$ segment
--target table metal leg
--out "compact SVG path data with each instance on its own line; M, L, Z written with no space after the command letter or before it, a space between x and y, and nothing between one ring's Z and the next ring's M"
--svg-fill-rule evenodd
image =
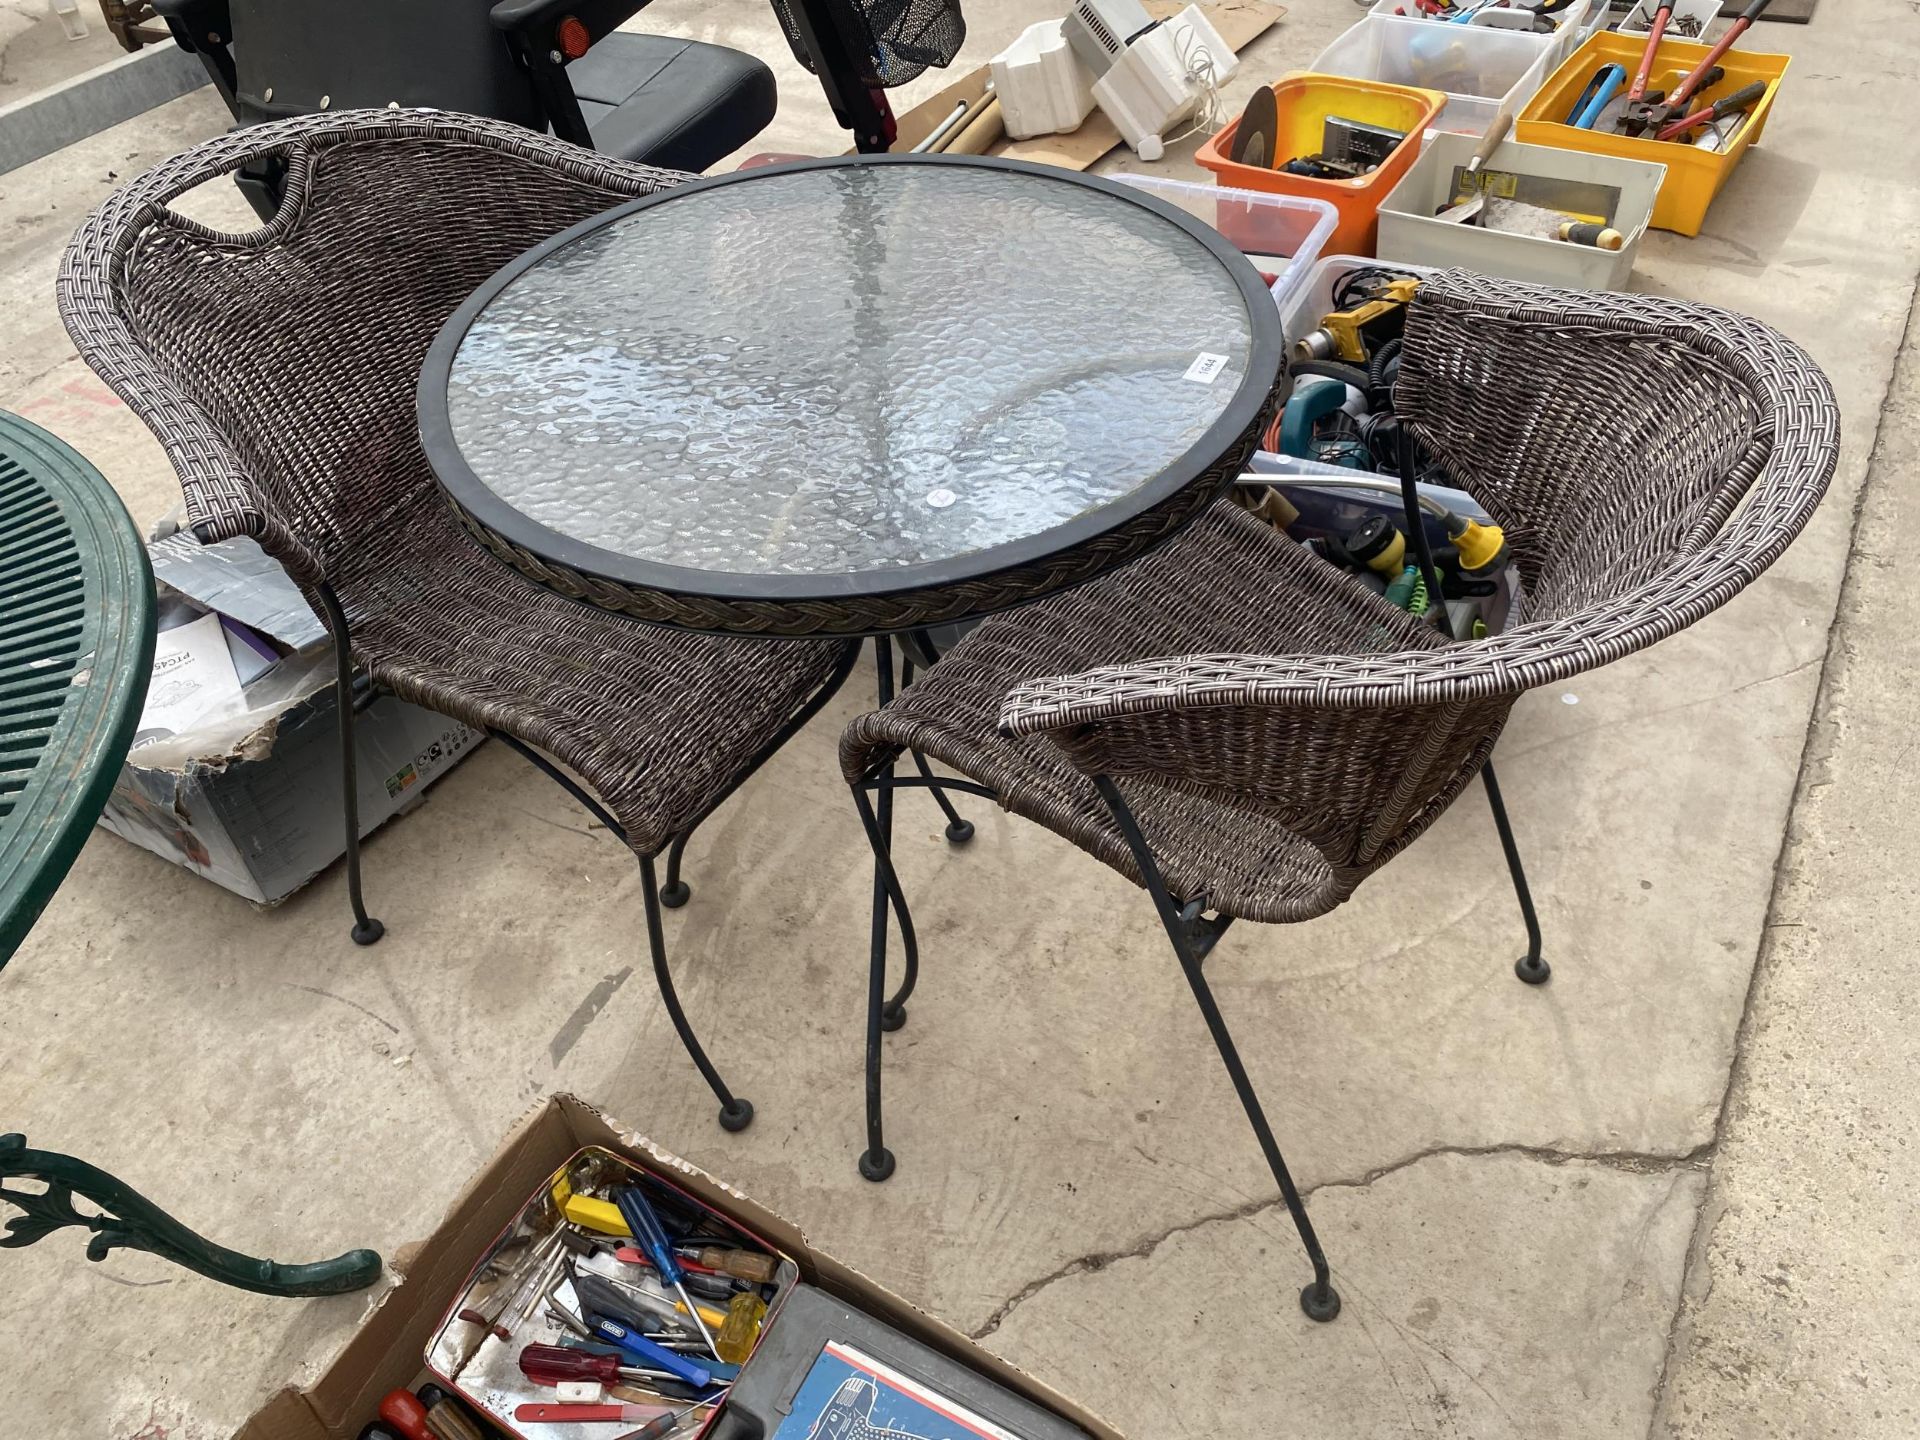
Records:
M143 1249L224 1284L258 1293L289 1298L336 1295L367 1288L379 1278L383 1264L378 1253L360 1248L330 1260L307 1264L290 1264L254 1258L216 1245L178 1222L113 1176L73 1157L27 1148L24 1134L0 1134L0 1182L18 1178L42 1183L43 1191L25 1190L0 1183L0 1202L22 1212L5 1223L0 1248L24 1248L63 1228L83 1228L93 1232L86 1251L89 1260L101 1261L115 1248ZM77 1195L98 1208L99 1213L82 1213L73 1202Z

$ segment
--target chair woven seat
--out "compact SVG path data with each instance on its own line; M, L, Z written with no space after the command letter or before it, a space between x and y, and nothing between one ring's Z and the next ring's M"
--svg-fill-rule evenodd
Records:
M416 400L422 361L440 328L474 289L514 256L597 213L686 178L605 157L501 122L437 111L330 112L253 126L186 151L116 190L75 234L59 274L60 309L79 352L155 433L180 477L189 527L203 544L249 535L285 567L332 635L341 700L353 693L355 660L400 697L498 734L618 831L640 866L648 951L668 1018L734 1131L752 1122L752 1105L729 1089L697 1038L673 986L660 910L691 898L678 870L690 833L831 698L854 661L846 644L728 640L670 631L571 600L514 571L471 538L438 486L420 440ZM276 170L279 200L261 226L223 232L179 212L171 202L210 180ZM352 941L371 946L386 934L362 895L354 706L340 704L340 789ZM653 860L667 854L664 887Z
M1230 920L1303 921L1330 909L1427 830L1474 776L1482 779L1529 938L1514 975L1534 987L1552 974L1490 755L1518 695L1651 646L1723 605L1778 557L1811 516L1837 463L1838 413L1828 381L1794 344L1745 316L1661 297L1558 291L1452 270L1423 281L1408 308L1392 398L1400 431L1503 526L1527 605L1496 634L1455 644L1253 518L1217 505L1180 538L1102 581L985 621L921 680L843 733L841 760L877 862L868 974L865 1178L882 1182L895 1172L883 1120L883 1034L901 1024L918 975L917 942L889 847L888 772L899 749L912 747L995 789L1009 809L1035 819L1146 888L1314 1271L1299 1300L1309 1320L1332 1321L1342 1309L1329 1264L1203 967ZM897 915L906 965L899 991L888 997L889 907Z
M554 755L583 778L621 825L632 848L652 854L694 822L835 668L841 642L754 642L699 635L650 626L569 600L530 582L471 540L437 492L427 491L393 533L393 547L371 543L343 556L333 581L350 623L354 648L376 680L401 697L487 730L503 730Z
M1044 825L1139 883L1135 858L1090 778L1047 738L1002 735L999 720L1008 695L1028 679L1168 656L1221 657L1224 651L1276 654L1437 648L1445 643L1431 627L1422 625L1240 509L1221 501L1180 536L1144 559L1097 581L995 618L976 629L885 709L859 717L842 737L842 766L851 781L909 746L997 790L1005 808ZM1222 805L1204 791L1124 779L1118 782L1150 838L1172 893L1239 918L1280 923L1312 919L1343 902L1370 867L1334 867L1306 834L1268 813Z

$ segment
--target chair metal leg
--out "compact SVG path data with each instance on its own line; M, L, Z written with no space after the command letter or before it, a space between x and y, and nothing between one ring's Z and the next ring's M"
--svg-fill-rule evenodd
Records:
M1218 934L1218 926L1203 929L1197 911L1183 912L1168 892L1145 837L1114 782L1102 775L1094 782L1114 815L1135 858L1163 924L1300 1237L1314 1273L1314 1280L1300 1291L1300 1304L1311 1320L1332 1321L1340 1313L1340 1297L1331 1285L1329 1266L1251 1082L1203 972L1204 948Z
M661 903L669 908L680 908L690 900L690 888L681 878L680 872L686 844L693 832L692 826L674 837L668 852L665 883L659 892Z
M666 882L661 891L661 902L669 908L680 908L690 900L691 888L681 877L681 868L686 845L694 832L833 698L857 662L860 646L858 640L847 642L831 674L799 708L793 713L725 787L673 840L668 853Z
M882 1032L885 1027L888 909L891 898L903 917L906 912L891 860L886 827L892 788L880 784L876 798L870 800L865 788L857 782L851 790L874 855L875 867L872 896L869 982L865 1050L867 1145L858 1162L861 1175L878 1183L893 1175L896 1159L884 1143L881 1076Z
M354 703L351 652L348 622L336 596L328 584L316 587L332 635L336 657L347 874L350 903L356 920L350 935L356 944L364 946L376 943L384 935L384 924L368 915L362 892L359 818L358 814Z
M719 1116L721 1127L731 1132L743 1131L751 1122L754 1112L751 1103L733 1095L706 1054L690 1026L675 990L667 963L656 876L652 856L640 856L648 938L657 985L671 1021L685 1049L722 1105Z
M970 841L976 832L973 823L961 817L931 768L929 761L921 752L916 750L909 752L919 773L948 821L944 836L952 845L963 845Z
M901 930L903 949L903 977L899 990L882 1007L881 1026L888 1033L903 1028L907 1018L906 1003L917 983L919 967L917 940L902 888L892 878L886 889ZM893 791L895 787L894 766L890 763L877 779L879 826L888 857L887 866L891 877L890 849L892 838ZM877 707L884 708L894 697L891 641L886 637L875 637ZM916 753L926 788L939 790L925 763ZM909 682L913 672L912 659L902 656L903 674ZM943 796L939 798L944 808L948 805Z
M0 1134L0 1179L28 1179L44 1187L34 1192L0 1186L0 1202L22 1213L4 1224L0 1248L22 1248L66 1227L92 1231L85 1253L90 1260L102 1261L115 1248L147 1251L221 1283L257 1293L287 1298L335 1295L363 1289L377 1282L383 1265L377 1252L359 1248L331 1260L296 1265L254 1258L212 1243L173 1218L114 1176L70 1156L27 1148L24 1134ZM84 1214L72 1203L77 1194L98 1211Z
M1490 759L1482 766L1482 777L1528 935L1528 952L1515 963L1515 972L1523 982L1533 985L1546 983L1552 971L1541 955L1542 943L1540 929L1516 845ZM1406 524L1413 541L1423 578L1431 594L1441 594L1440 583L1417 497L1416 460L1412 431L1403 424L1397 434L1399 466ZM1442 632L1454 639L1445 604L1435 606L1435 619Z
M1530 985L1544 984L1551 976L1551 967L1542 956L1542 934L1515 839L1490 759L1482 768L1481 775L1528 936L1528 952L1515 962L1515 972L1519 979Z
M964 845L972 839L975 833L975 825L961 817L924 755L916 749L909 752L919 773L948 821L945 832L946 839L953 845ZM916 667L911 655L903 645L901 685L903 689L911 685ZM930 649L923 640L923 647Z

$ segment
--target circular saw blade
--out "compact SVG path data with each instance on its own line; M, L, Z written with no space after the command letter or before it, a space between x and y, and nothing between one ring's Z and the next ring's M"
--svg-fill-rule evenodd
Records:
M1259 168L1272 168L1276 165L1277 111L1273 90L1264 86L1253 93L1239 119L1231 141L1228 158L1235 162Z

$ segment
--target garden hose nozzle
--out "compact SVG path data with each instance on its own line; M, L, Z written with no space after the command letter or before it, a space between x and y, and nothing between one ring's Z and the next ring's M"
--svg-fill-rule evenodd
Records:
M1376 515L1369 517L1348 534L1344 543L1348 555L1356 562L1390 580L1398 578L1405 566L1406 542L1404 535L1385 517Z
M1494 573L1503 567L1509 559L1509 549L1500 526L1463 518L1448 512L1444 522L1450 539L1458 553L1462 572L1477 577Z

